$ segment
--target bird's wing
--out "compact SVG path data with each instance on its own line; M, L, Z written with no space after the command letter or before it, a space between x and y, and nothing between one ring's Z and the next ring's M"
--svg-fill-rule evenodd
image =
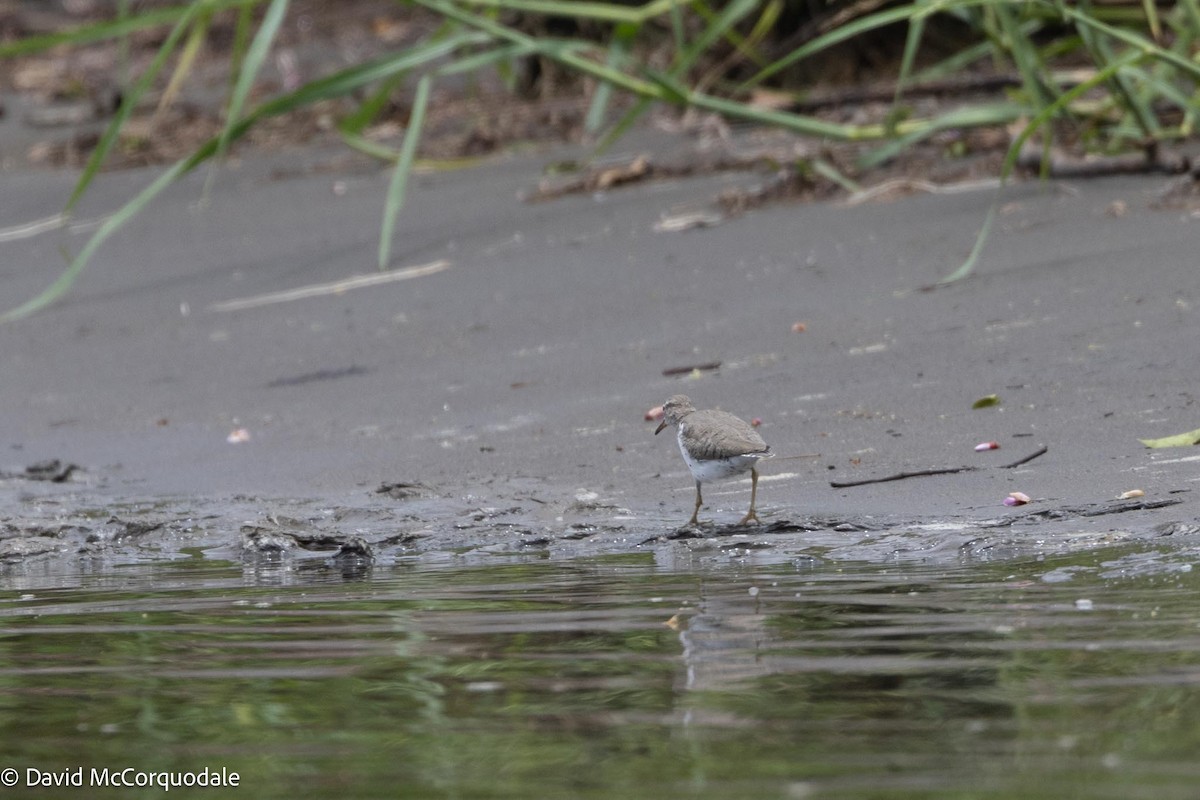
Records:
M715 458L768 452L769 448L759 434L745 421L729 413L715 410L704 410L695 412L687 416L684 422L689 426L701 426L707 434L699 441L700 451L697 455L702 458Z

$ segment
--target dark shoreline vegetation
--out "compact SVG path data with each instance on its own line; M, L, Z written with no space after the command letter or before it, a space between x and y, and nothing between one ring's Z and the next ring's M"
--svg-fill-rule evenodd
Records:
M269 123L336 100L335 130L347 146L393 165L379 233L378 268L390 268L392 236L435 98L441 86L498 82L503 97L536 94L553 79L587 99L581 134L602 154L654 106L709 112L726 121L780 129L812 145L793 157L762 164L787 176L792 185L824 183L855 192L858 176L932 142L948 159L968 155L971 131L998 131L999 175L1002 184L1021 165L1048 175L1058 159L1087 159L1100 170L1191 172L1185 146L1193 142L1200 103L1200 0L1170 3L954 0L938 3L837 2L824 9L778 0L734 0L729 3L652 1L641 5L553 0L416 0L381 5L374 22L404 29L384 52L296 84L267 81L271 54L304 3L281 0L198 0L184 4L117 1L106 16L60 31L10 31L0 43L0 60L69 53L96 46L117 47L114 101L106 127L95 142L61 216L63 225L100 170L128 143L132 118L149 107L169 108L196 69L201 52L215 53L228 64L218 130L183 155L101 224L46 291L0 314L0 322L26 317L65 295L100 245L180 177L204 163L224 159L233 143ZM868 86L850 69L848 88L813 79L846 62L872 62ZM998 203L993 203L969 257L946 281L965 277L977 263ZM393 148L368 135L373 126L395 116L403 133ZM880 114L830 114L847 103L868 104ZM827 156L833 144L854 144L854 158Z

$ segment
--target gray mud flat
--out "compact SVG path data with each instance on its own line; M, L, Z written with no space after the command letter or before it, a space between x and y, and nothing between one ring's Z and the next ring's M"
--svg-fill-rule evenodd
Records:
M286 157L252 158L222 171L206 204L196 175L107 243L66 301L0 332L6 375L0 385L5 559L169 556L185 547L289 551L391 559L416 555L539 549L560 556L647 548L746 548L864 560L981 557L1194 529L1199 458L1184 449L1150 451L1137 441L1200 427L1194 393L1200 335L1196 217L1189 209L1157 207L1162 178L1011 186L976 277L930 291L968 252L995 193L986 191L924 196L850 208L830 204L774 206L705 230L656 233L655 221L753 176L712 175L526 205L521 200L548 154L418 180L395 239L396 268L442 265L390 284L285 300L256 297L371 275L386 173L322 173L319 152ZM713 485L700 538L676 533L690 501L691 481L672 443L655 437L643 413L676 391L750 419L777 453L759 485L764 528L725 530L748 499L745 481ZM0 242L0 295L9 307L43 289L62 267L59 248L78 249L87 233L71 229ZM0 228L44 217L60 209L73 175L8 171ZM105 176L78 215L93 220L112 210L154 174L135 171ZM959 465L971 471L836 490L830 483ZM28 480L24 467L51 459L79 468L59 483ZM1041 446L1047 453L1015 470L998 467ZM1002 502L1014 490L1033 503L1009 510ZM972 410L972 401L992 393L1000 404ZM1135 488L1145 494L1131 505L1115 498ZM999 451L974 452L983 441L998 441Z

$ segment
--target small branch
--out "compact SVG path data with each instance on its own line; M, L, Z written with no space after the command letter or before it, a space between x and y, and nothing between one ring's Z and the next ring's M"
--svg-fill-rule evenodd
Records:
M999 468L1006 469L1012 469L1025 464L1041 456L1048 452L1048 446L1043 446L1031 454L1011 463L1003 465Z
M950 474L979 470L985 468L980 466L964 466L949 468L939 468L902 472L878 478L871 478L852 481L830 481L830 487L835 488L845 488L901 480L911 478ZM1042 446L1040 449L1014 462L1000 466L1001 469L1011 469L1029 462L1048 452L1048 446Z
M830 481L830 486L834 488L844 488L900 480L909 478L958 473L980 469L975 466L963 466L963 467L931 469L897 473L883 477L844 482Z

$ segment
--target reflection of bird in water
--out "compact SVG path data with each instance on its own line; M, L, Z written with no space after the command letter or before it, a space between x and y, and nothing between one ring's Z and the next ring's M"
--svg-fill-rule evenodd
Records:
M746 593L735 595L703 596L698 605L699 613L691 616L673 618L671 625L678 633L685 670L683 689L700 691L724 689L774 673L770 659L764 659L762 651L773 638L764 626L765 618L759 611L756 597Z

